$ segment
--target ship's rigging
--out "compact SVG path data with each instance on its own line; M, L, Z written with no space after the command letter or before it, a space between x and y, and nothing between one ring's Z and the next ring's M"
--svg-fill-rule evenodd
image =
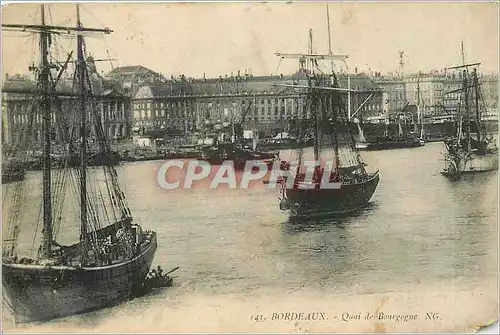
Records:
M35 145L36 141L34 122L41 116L42 120L42 196L42 237L39 252L40 259L50 259L60 228L64 209L68 190L74 193L78 188L79 198L75 206L80 207L79 220L80 231L79 238L86 246L84 253L87 249L100 250L99 242L91 233L110 223L131 216L123 193L118 184L118 176L114 167L103 162L103 177L106 183L105 190L98 189L93 184L97 177L92 173L87 176L87 154L90 150L88 135L91 128L96 134L97 144L104 160L110 151L110 147L103 130L99 108L101 99L96 99L99 95L93 93L92 82L88 69L85 45L82 34L86 32L110 34L111 30L107 28L88 28L83 26L80 20L80 12L77 6L77 27L49 25L45 22L45 8L42 4L40 8L41 21L40 25L4 24L5 28L38 32L40 39L40 66L31 68L38 74L37 88L29 109L23 116L23 133L18 136L20 140L10 153L11 156L27 161L27 150ZM4 195L4 201L8 199L8 193L12 193L10 203L4 207L9 209L10 230L4 244L4 256L16 258L16 246L19 235L23 204L26 199L25 182L15 184L12 190L7 189ZM51 62L50 49L53 42L52 34L77 34L77 59L72 61L73 51L69 52L64 62ZM52 145L54 127L60 133L63 140L67 145L62 152L67 158L79 151L80 164L78 169L70 169L66 161L65 168L56 170L52 169L52 159L54 155ZM70 63L75 63L75 70L73 74L73 87L76 91L60 93L57 88ZM62 104L65 97L70 109L76 107L77 113L67 113ZM105 198L109 198L111 207L104 206ZM79 127L79 135L74 131Z
M332 68L331 75L325 74L319 66L318 60L341 61L345 63L348 55L318 54L313 53L312 29L309 33L309 44L308 53L303 54L291 53L279 53L275 54L282 59L299 59L299 82L302 75L305 83L282 84L278 85L286 88L299 90L304 108L295 115L296 123L299 129L299 141L305 142L303 138L308 135L314 137L314 160L319 162L322 150L329 150L333 155L337 168L344 166L361 166L361 173L365 173L363 161L355 148L355 141L352 132L348 131L349 124L341 94L356 91L349 88L341 88L338 84L338 79ZM302 164L304 147L300 147L297 151L297 161ZM362 105L371 98L367 97Z
M457 70L461 71L462 84L460 89L448 92L446 94L456 93L460 93L460 99L458 107L456 120L457 128L456 136L445 140L446 151L445 156L445 169L442 174L456 180L458 180L464 172L481 172L494 170L498 169L498 149L492 142L492 138L487 136L485 127L482 117L482 110L486 109L483 98L480 91L480 85L477 70L480 63L472 63L466 64L462 43L461 47L462 59L463 65L446 68L446 70ZM479 104L483 100L483 106Z
M40 209L36 215L37 208L33 204L37 199L39 188L29 185L38 175L14 184L14 194L4 194L3 211L8 213L8 230L3 246L2 283L17 322L41 321L98 309L128 298L140 290L151 265L157 246L156 234L152 231L143 232L141 227L134 223L123 192L118 182L118 175L110 158L110 144L103 129L102 114L110 111L102 108L103 99L95 99L94 86L89 68L91 58L87 56L83 33L111 33L109 29L87 28L82 25L77 4L77 27L65 27L45 24L45 6L41 4L41 25L8 24L3 26L14 29L31 29L40 35L40 61L36 94L33 98L32 109L25 111L18 120L23 131L15 148L9 151L11 156L20 156L24 161L35 144L33 133L35 120L42 116L42 159L43 165ZM55 34L77 33L77 56L72 90L65 101L57 90L57 82L61 77L61 72L51 73L55 70L50 56L51 36ZM88 139L91 131L95 131L96 147L100 154L102 169L90 167L87 161L91 143ZM31 250L26 250L27 240L20 242L23 228L25 233L34 231ZM53 124L59 132L64 146L53 144L52 132ZM56 154L65 158L62 168L54 169L52 160ZM42 224L40 247L35 255L40 220ZM64 71L72 58L70 53L64 65L59 71ZM69 164L76 156L79 164ZM69 104L63 113L63 100ZM27 194L27 189L33 194Z
M319 60L346 60L347 55L324 55L313 53L312 42L312 30L309 30L309 48L307 54L290 54L278 53L279 58L299 59L298 82L283 85L289 89L298 90L303 108L298 111L295 117L299 135L298 143L305 143L305 138L309 136L314 140L312 159L306 157L304 147L300 145L292 154L288 162L284 162L282 168L292 173L282 184L280 206L281 210L289 210L292 217L308 217L320 215L347 213L361 209L366 205L378 185L379 179L378 171L372 174L366 171L365 164L356 148L356 143L342 95L352 90L339 87L338 79L332 67L331 74L324 73L319 66ZM336 182L334 189L324 187L326 183Z

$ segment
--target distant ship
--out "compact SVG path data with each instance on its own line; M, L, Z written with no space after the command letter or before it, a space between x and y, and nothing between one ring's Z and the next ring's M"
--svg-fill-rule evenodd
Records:
M275 159L277 159L277 152L261 152L243 148L237 144L233 143L221 143L215 146L206 147L202 149L202 154L197 158L213 165L220 165L226 161L232 161L235 170L243 170L249 161L261 161L271 166Z
M399 149L404 148L415 148L423 146L426 143L421 139L413 136L410 134L406 136L398 136L390 137L392 136L383 137L379 137L374 140L367 143L361 143L357 144L358 149L370 151L377 150Z
M420 99L420 90L419 81L417 81L417 121L414 123L415 127L414 131L409 133L403 133L400 120L398 117L398 133L396 136L387 134L388 120L386 116L386 127L385 136L379 136L367 142L358 123L358 130L360 133L361 140L356 145L359 150L365 150L370 151L409 148L417 148L425 145L424 120ZM400 113L402 114L409 105L408 102ZM417 136L418 130L420 130L420 136Z
M445 167L441 174L451 179L458 180L465 173L477 173L498 170L498 149L493 140L492 136L488 137L486 133L486 129L482 121L481 98L480 84L478 79L476 67L480 64L478 63L454 67L451 69L458 69L463 68L462 73L463 82L462 87L458 90L447 93L456 93L460 92L462 96L457 118L457 136L448 138L444 142L446 150L444 155L445 161ZM467 69L473 67L472 73ZM471 132L474 126L475 133Z
M315 144L313 138L306 138L302 141L292 136L286 132L282 132L274 137L260 140L257 145L257 150L268 151L282 150L297 149L300 147L306 148L307 147L311 147Z
M40 5L41 25L5 24L4 28L33 31L40 35L41 61L37 70L40 90L33 99L40 102L40 111L43 115L44 124L43 163L43 179L42 186L43 202L42 219L36 217L26 218L35 227L41 227L42 237L40 247L27 251L17 249L23 213L27 206L33 206L32 202L23 201L31 190L26 188L23 181L12 186L11 200L2 207L10 209L3 222L6 237L3 242L2 283L5 296L4 304L11 310L16 323L40 321L86 312L107 306L128 298L141 288L152 263L157 247L156 232L144 230L134 222L123 192L120 188L116 171L112 165L104 164L103 169L88 169L86 153L87 141L88 113L98 120L96 128L101 155L109 156L110 146L99 119L100 111L95 108L96 102L91 100L94 93L87 84L89 66L84 58L84 45L82 32L109 33L109 29L84 28L81 23L77 4L77 27L46 26L44 5ZM79 167L52 170L50 133L53 111L51 100L59 98L52 79L61 77L50 73L52 69L62 69L49 63L49 48L53 41L52 34L76 34L77 38L76 85L79 90L73 94L78 100L77 110L80 118L78 122L81 132ZM80 239L69 245L58 243L61 225L71 230L74 226L73 218L80 222L76 233ZM66 213L65 208L72 207L68 200L68 191L76 191L81 196L72 203L80 209L74 217L70 212ZM96 182L95 170L105 174L105 186ZM30 133L26 133L22 138L28 142ZM70 144L74 139L69 137L64 139ZM36 117L34 109L29 117ZM71 55L61 71L65 70ZM18 154L26 154L24 150Z

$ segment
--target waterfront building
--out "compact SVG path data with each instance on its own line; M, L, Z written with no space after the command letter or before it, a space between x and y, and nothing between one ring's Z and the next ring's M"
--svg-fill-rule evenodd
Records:
M165 133L183 133L196 128L197 115L195 111L195 99L191 85L184 80L176 81L170 80L165 83L154 83L141 86L138 89L132 100L132 111L131 115L132 135L147 135Z
M412 74L405 77L405 81L407 102L411 105L416 105L420 104L422 113L426 116L437 115L443 111L444 89L444 76L436 72L429 73L424 73Z
M10 76L6 75L5 81L2 90L2 142L8 144L17 144L24 136L30 136L34 145L42 144L42 116L38 105L32 100L33 94L37 89L36 83L25 76ZM93 77L94 94L98 95L95 101L103 129L109 137L118 139L130 136L130 98L103 82L99 78ZM53 100L52 125L51 129L52 141L59 143L67 143L67 135L77 139L79 130L77 124L77 97L71 96L73 84L71 78L66 78L58 83L56 91L62 95ZM95 122L95 113L88 112L89 122ZM92 127L90 137L96 137L95 128Z
M302 118L311 117L302 109L304 94L289 87L279 86L287 84L304 85L306 78L299 74L288 76L253 76L248 74L242 75L234 75L216 78L188 79L184 78L166 83L151 85L145 85L139 88L133 99L133 131L143 134L167 131L192 131L201 129L206 124L222 123L233 124L243 124L243 128L256 130L267 134L292 127L298 115ZM382 114L382 92L374 82L365 75L355 75L350 78L350 88L356 91L350 94L352 117L363 118ZM338 75L339 87L348 88L348 79L346 75ZM346 92L345 97L346 111L348 101Z
M383 96L383 113L386 117L385 122L396 119L406 106L407 102L406 95L406 86L404 81L402 77L392 76L377 76L373 78L375 83L379 86L382 92Z

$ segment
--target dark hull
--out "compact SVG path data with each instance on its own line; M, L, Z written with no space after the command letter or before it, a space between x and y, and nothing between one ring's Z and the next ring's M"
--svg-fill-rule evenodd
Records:
M226 160L218 158L202 158L201 161L204 161L208 163L213 166L219 166L221 165L225 162L231 161L233 164L235 172L236 171L244 171L246 166L248 162L259 161L263 162L263 163L267 164L268 168L271 168L273 163L273 158L263 158L244 160L240 160L226 159Z
M140 254L129 261L108 266L88 268L77 268L65 266L46 267L41 265L7 264L2 264L3 287L10 301L15 319L18 323L50 320L55 318L84 313L105 307L130 298L141 286L151 266L157 246L156 234L152 233L153 235L148 243L142 246Z
M304 144L300 143L272 143L258 144L256 148L257 150L266 151L287 150L288 150L311 147L314 145L314 141L309 141Z
M2 184L4 184L21 181L24 180L25 176L25 170L22 168L19 169L10 171L2 171Z
M87 165L95 167L105 166L115 166L120 164L121 158L118 153L113 153L108 157L104 157L98 154L91 154L87 161ZM80 167L80 160L79 156L70 156L70 157L66 159L52 159L51 164L51 168L62 168L66 167L69 168ZM26 165L27 169L32 170L42 170L42 159L40 158L27 162Z
M290 215L292 217L310 217L326 215L348 214L359 210L367 206L369 201L376 189L379 182L379 173L377 172L368 176L364 181L350 184L342 184L341 189L301 189L295 188L286 190L286 195L288 200Z
M397 149L408 148L415 148L423 146L419 141L388 141L386 142L378 142L368 143L365 148L362 149L368 151L383 150Z

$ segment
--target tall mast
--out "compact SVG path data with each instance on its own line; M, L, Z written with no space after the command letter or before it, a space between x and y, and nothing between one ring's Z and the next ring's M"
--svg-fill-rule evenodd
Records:
M40 50L41 54L41 62L40 77L42 93L41 105L43 118L43 125L42 123L44 137L43 156L43 232L41 248L41 258L49 258L51 255L51 249L53 236L52 227L52 210L51 187L51 159L50 155L51 147L51 103L49 85L50 67L48 61L48 41L51 35L45 27L45 9L42 3L41 8Z
M308 74L306 70L307 85L295 85L279 84L276 86L279 86L308 89L308 97L310 102L306 108L311 108L313 113L312 117L314 117L314 125L315 139L314 149L315 159L317 159L319 155L319 146L318 142L319 124L318 116L319 112L317 109L323 107L318 101L318 96L315 92L318 88L336 91L345 91L346 89L329 87L317 88L317 78L311 75L314 73ZM349 57L346 55L335 55L331 54L327 55L323 54L314 54L313 51L312 28L309 31L309 36L308 53L304 54L296 53L276 53L276 55L282 59L298 59L301 69L308 68L310 63L312 70L315 63L319 60L339 60L344 61ZM302 146L299 149L299 162L301 161L302 155ZM304 111L298 115L304 115ZM298 122L300 122L300 117L298 116ZM299 126L299 133L301 130L301 126ZM301 108L304 108L303 104L301 104Z
M318 98L313 90L311 90L312 96L309 98L313 99L311 101L310 107L314 117L314 157L315 161L319 161L320 139L319 124L320 122L319 117L320 117L319 113L322 112L320 109L322 107L320 101L317 100ZM316 86L317 82L316 78L314 76L314 60L310 59L309 63L310 67L309 81L309 85L312 89L312 86ZM313 55L313 38L312 29L309 29L309 53Z
M465 69L463 72L464 80L464 87L465 93L464 100L465 106L464 104L465 109L467 124L467 132L466 134L468 151L470 151L471 147L470 138L471 126L471 122L469 107L469 93L467 73Z
M463 64L461 65L466 65L465 61L464 46L463 41L461 41L461 52L462 62Z
M420 124L421 115L420 96L420 75L419 73L417 80L417 117L417 121L415 124L415 131L418 129L417 125Z
M313 54L313 30L311 29L309 29L309 46L308 50L309 54ZM309 61L307 64L308 70L310 70L310 76L311 75L313 74L314 64L313 66L314 62L313 60L309 60ZM310 65L310 69L309 68Z
M400 60L399 65L399 75L402 79L404 75L404 51L399 51L399 56Z
M326 5L327 17L328 37L328 43L329 51L329 55L331 55L333 54L332 50L331 41L331 31L330 22L329 9L328 4ZM333 69L334 63L333 65L333 60L331 60L331 69L333 74Z
M329 55L330 54L331 55L332 54L331 41L331 31L330 24L329 9L328 4L326 5L327 17L328 35Z
M40 40L41 66L39 78L42 99L40 104L43 117L42 129L44 134L43 157L43 221L44 225L43 230L41 248L41 258L49 258L51 255L51 249L53 237L52 226L51 172L51 162L50 158L51 144L51 96L54 95L53 88L50 82L50 65L48 61L48 55L51 33L66 34L89 32L96 32L110 34L112 30L105 28L83 28L80 23L78 6L77 8L78 22L77 27L50 25L45 25L45 18L44 5L41 5L41 25L19 24L2 24L2 27L20 30L24 31L29 30L34 30L40 34ZM84 86L85 80L85 65L83 57L83 38L80 34L77 40L78 44L78 59L77 64L79 76L80 92L78 93L80 110L84 111L86 94ZM82 203L82 222L86 219L86 181L86 151L82 150ZM86 114L82 111L82 124L81 126L82 148L84 148L86 143ZM62 95L59 91L58 95Z
M475 102L476 116L477 134L477 138L480 143L481 139L481 118L479 106L479 85L476 68L475 70L475 67L473 71L473 76L475 92Z
M85 106L86 97L85 96L85 64L83 46L83 36L81 33L77 35L77 69L79 85L79 112L81 113L80 138L80 196L81 218L81 231L80 240L84 240L87 232L86 230L87 222L87 187L86 183L87 167L87 155L86 151L87 145L87 122ZM77 13L77 31L83 29L80 19L80 14L79 5L76 5Z

